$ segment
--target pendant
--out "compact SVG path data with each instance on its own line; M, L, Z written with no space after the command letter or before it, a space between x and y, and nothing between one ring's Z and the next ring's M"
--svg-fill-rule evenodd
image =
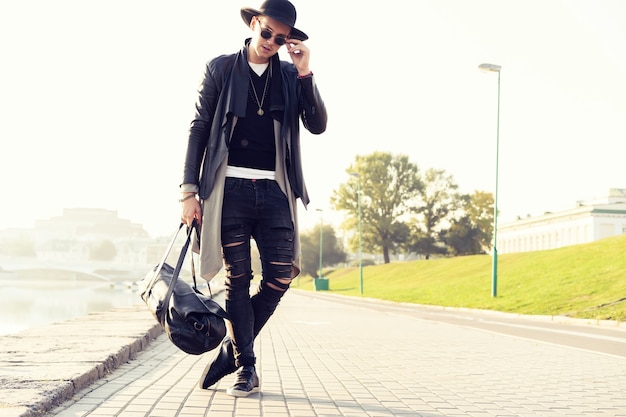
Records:
M259 116L263 116L264 114L264 112L262 108L259 108L257 111L257 113Z

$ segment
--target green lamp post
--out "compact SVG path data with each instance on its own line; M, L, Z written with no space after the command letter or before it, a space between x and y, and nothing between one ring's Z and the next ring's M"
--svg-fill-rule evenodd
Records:
M493 247L492 270L492 297L497 297L497 273L498 263L497 240L498 201L498 184L499 162L499 136L500 114L500 82L501 66L493 64L484 63L479 65L479 69L488 72L496 72L498 76L497 117L496 142L496 165L495 182L493 228Z

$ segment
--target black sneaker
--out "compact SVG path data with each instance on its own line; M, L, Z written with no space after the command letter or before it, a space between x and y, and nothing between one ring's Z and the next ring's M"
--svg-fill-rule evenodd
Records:
M223 377L236 371L237 369L235 362L232 343L230 338L226 336L219 350L213 359L205 368L201 376L199 384L200 388L206 389L213 385L223 378Z
M236 397L245 397L252 393L258 392L259 388L259 381L254 365L242 366L237 373L234 385L227 389L226 394Z

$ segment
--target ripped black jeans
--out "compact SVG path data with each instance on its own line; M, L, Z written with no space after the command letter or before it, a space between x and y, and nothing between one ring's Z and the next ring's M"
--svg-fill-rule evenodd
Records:
M272 180L252 180L227 177L225 182L221 231L224 262L226 269L226 310L231 318L228 323L235 355L236 366L255 365L254 339L274 312L291 281L294 246L294 227L291 218L288 200L276 182ZM253 277L251 263L250 238L254 238L260 254L262 269L262 279L254 295L250 295L250 283Z

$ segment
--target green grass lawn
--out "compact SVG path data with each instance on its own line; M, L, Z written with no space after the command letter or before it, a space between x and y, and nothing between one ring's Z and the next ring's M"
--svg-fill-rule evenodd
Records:
M337 269L324 274L329 280L329 292L395 301L431 305L484 309L535 315L563 315L579 318L626 321L626 235L604 239L596 242L551 250L498 255L497 297L491 297L491 277L492 259L490 255L484 255L390 263L385 265L368 266L363 268L363 295L359 293L359 268L347 268ZM294 280L293 287L314 291L312 278L307 276Z

